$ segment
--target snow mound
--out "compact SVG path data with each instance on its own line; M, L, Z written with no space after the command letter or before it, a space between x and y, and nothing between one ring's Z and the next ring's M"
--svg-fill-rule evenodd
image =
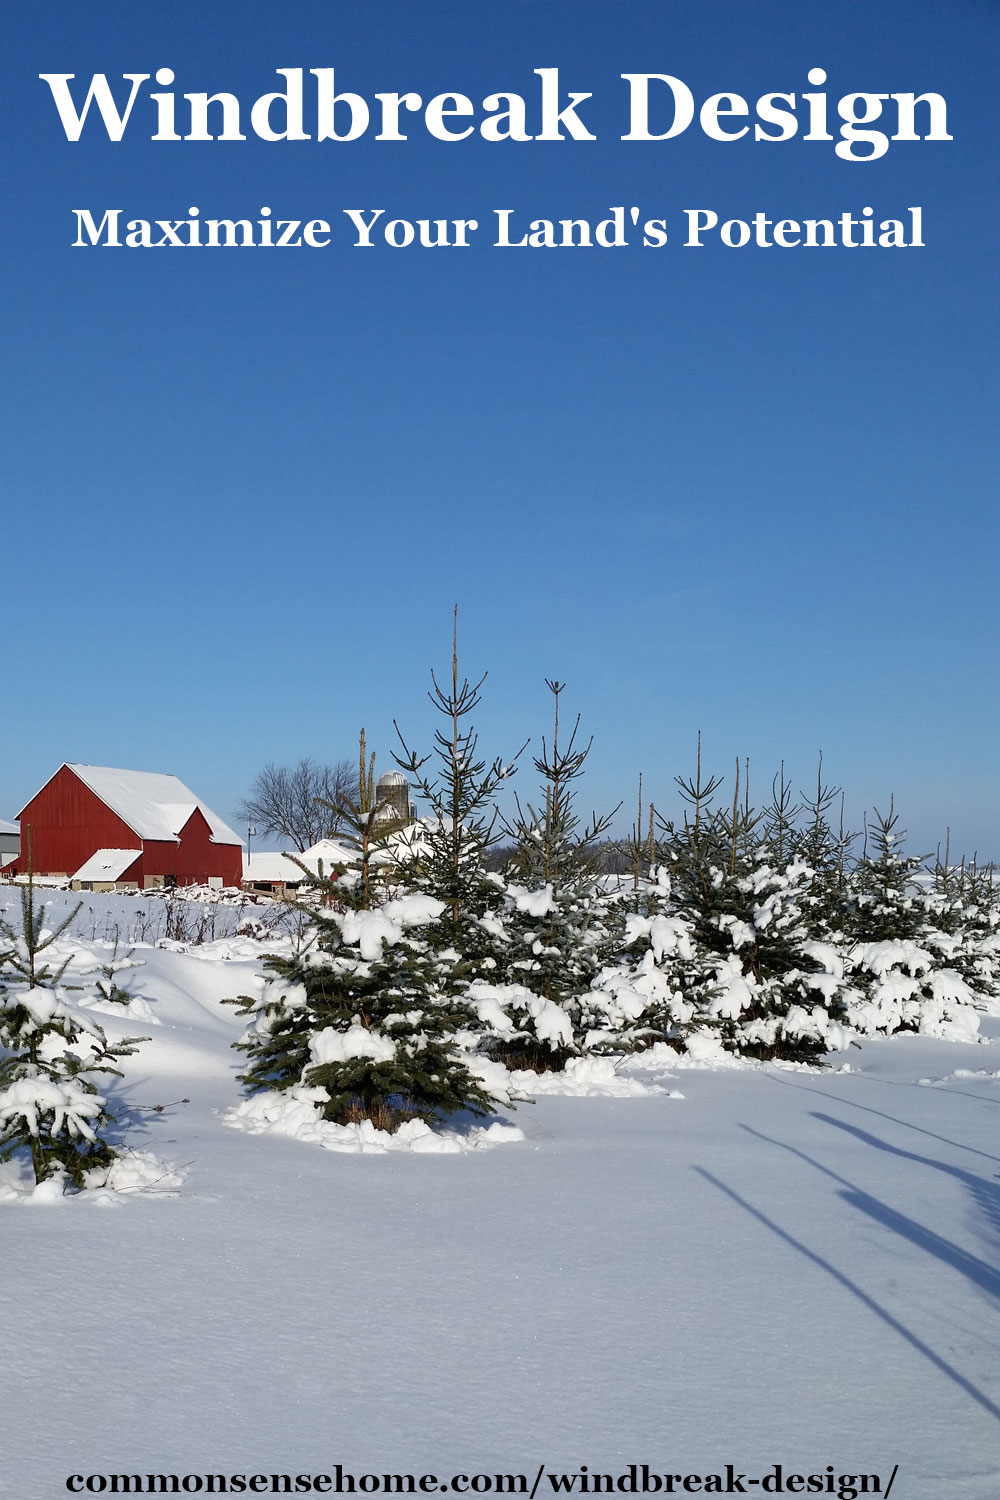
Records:
M955 1081L981 1081L1000 1080L1000 1070L993 1071L981 1069L975 1070L971 1069L959 1068L946 1075L937 1078L929 1077L920 1077L916 1082L921 1086L936 1086Z
M542 1073L525 1070L512 1071L509 1076L511 1086L518 1092L529 1096L556 1095L583 1097L605 1096L612 1097L639 1097L662 1094L666 1091L658 1085L623 1076L618 1071L618 1060L608 1057L579 1057L570 1059L563 1071Z
M465 1129L441 1126L434 1128L419 1120L406 1121L395 1133L379 1131L370 1121L341 1125L322 1120L319 1107L327 1095L321 1087L300 1086L283 1092L262 1092L225 1111L222 1116L224 1124L255 1134L272 1133L290 1137L328 1150L357 1153L382 1154L392 1151L407 1151L428 1154L453 1153L483 1149L525 1139L521 1129L501 1121Z
M110 1167L93 1168L87 1175L87 1187L66 1193L66 1177L61 1171L38 1185L11 1174L0 1180L0 1205L21 1205L42 1206L73 1201L88 1202L97 1207L115 1206L128 1196L141 1196L145 1198L176 1198L187 1174L187 1167L166 1162L150 1151L128 1150L114 1160Z
M684 1041L684 1052L665 1042L659 1042L626 1058L621 1065L630 1071L671 1072L690 1069L756 1070L764 1066L759 1061L741 1057L726 1049L717 1033L710 1030L691 1033Z
M685 1041L685 1051L681 1052L669 1044L661 1042L619 1060L618 1066L621 1070L631 1072L652 1072L662 1076L684 1070L714 1070L759 1071L771 1069L819 1074L829 1071L823 1066L778 1059L763 1061L742 1057L726 1049L716 1033L707 1030L690 1034ZM668 1097L676 1097L673 1091L668 1091Z
M117 1195L136 1194L159 1197L175 1197L187 1174L187 1167L166 1162L150 1151L130 1150L116 1158L108 1169L92 1173L88 1188L105 1190Z

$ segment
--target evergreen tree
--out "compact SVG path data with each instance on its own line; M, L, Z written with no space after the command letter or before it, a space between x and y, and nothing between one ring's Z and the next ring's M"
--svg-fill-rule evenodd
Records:
M126 987L120 983L119 977L123 972L138 967L132 947L122 952L117 929L111 950L104 961L98 965L94 988L105 1009L110 1006L127 1005L131 1003L133 997Z
M980 996L995 997L1000 995L1000 902L992 866L981 868L974 859L966 869L960 895L963 906L963 921L959 934L962 959L961 970Z
M695 777L676 779L686 808L681 824L664 823L670 849L669 866L675 912L688 922L691 947L670 957L671 978L690 1009L679 1028L684 1035L704 1028L716 1033L726 1048L754 1057L814 1061L826 1050L832 987L810 949L812 873L806 863L790 861L778 869L774 841L788 837L788 801L782 782L777 809L766 821L751 806L746 779L741 790L738 760L732 811L712 806L722 779L702 776L700 739Z
M485 869L485 855L500 837L496 800L497 791L512 774L524 745L508 763L499 759L489 762L479 752L478 734L468 718L480 703L485 673L474 683L459 675L455 607L450 681L442 687L433 671L429 699L446 723L434 733L433 751L422 757L410 749L396 724L402 752L393 759L412 780L430 811L412 838L413 857L406 873L409 886L441 902L441 915L428 929L428 939L446 962L444 985L458 996L475 980L502 983L507 973L509 937L501 915L504 883L500 876Z
M943 903L937 899L933 881L928 883L921 858L903 854L904 837L892 798L886 815L876 809L863 854L852 875L853 897L844 966L851 989L848 993L849 1023L868 1033L906 1030L971 1039L979 1027L973 1010L989 991L979 988L969 964L969 938L959 887L946 878L948 897Z
M440 915L440 907L419 896L405 896L370 909L316 911L312 941L291 957L271 956L266 961L269 981L262 1001L243 1005L256 1020L240 1046L251 1059L242 1080L252 1089L314 1088L322 1118L345 1125L368 1119L379 1129L392 1131L409 1118L433 1121L462 1109L481 1116L493 1111L496 1103L470 1070L457 1045L455 1034L473 1020L470 1009L442 993L441 964L426 938L427 922Z
M894 798L890 798L889 812L884 815L874 808L874 821L868 830L864 853L854 872L853 886L854 898L848 934L857 942L918 941L928 928L927 910L916 881L923 868L923 858L902 854L905 835L898 827L899 818L894 807Z
M37 903L31 877L22 891L19 928L0 917L0 1157L4 1161L21 1148L29 1153L36 1183L60 1178L77 1188L85 1186L92 1170L110 1167L117 1154L103 1134L115 1121L92 1075L101 1073L121 1076L114 1062L133 1053L141 1038L129 1038L113 1045L91 1014L83 1014L70 1001L64 977L73 955L52 967L46 956L70 927L79 906L52 930L45 926L46 908ZM102 977L108 981L99 991L104 1001L124 1005L131 997L114 980L114 965Z
M629 911L649 916L660 910L664 898L669 896L669 877L665 868L666 855L661 842L656 837L657 818L655 808L651 801L645 809L643 801L643 777L640 771L638 782L637 816L629 836L616 846L619 856L630 877L622 898Z
M387 848L388 840L396 825L379 818L386 805L378 800L374 775L375 753L367 751L365 729L361 728L359 740L359 771L355 798L347 791L342 791L336 805L319 799L337 819L339 843L352 852L354 857L348 865L334 867L324 873L323 862L319 862L317 877L300 859L294 859L307 876L307 888L322 891L325 905L334 904L339 897L357 909L368 909L387 882L391 860ZM343 886L334 887L333 882L342 876L347 877Z
M930 886L923 894L936 929L934 945L963 977L983 1005L1000 993L1000 912L992 867L980 868L975 857L968 862L963 858L956 867L949 864L950 830L943 861L937 853Z
M520 995L508 995L508 1009L513 1010L518 1030L497 1045L508 1064L540 1070L559 1069L585 1044L590 1030L601 1030L604 1017L590 989L608 961L623 926L619 905L604 892L595 867L594 846L611 824L614 814L595 816L584 826L575 810L575 791L593 742L578 746L579 715L568 738L560 744L559 700L566 684L545 680L554 701L554 725L551 744L543 737L541 754L533 762L543 779L544 803L537 808L517 802L517 817L505 827L516 843L510 871L506 923L514 944L509 976L521 987Z
M458 1046L458 1033L476 1022L472 1008L450 992L446 980L452 963L438 952L431 939L444 914L444 903L424 893L414 892L376 901L373 829L372 766L361 778L360 804L347 803L344 812L356 858L337 870L335 880L321 874L311 883L322 902L310 908L307 935L290 956L273 955L264 960L268 979L261 1001L246 997L237 1002L254 1021L239 1045L250 1060L242 1079L252 1090L308 1088L324 1119L343 1125L369 1120L379 1129L393 1131L410 1118L432 1122L462 1109L483 1116L493 1111L496 1102L471 1071Z

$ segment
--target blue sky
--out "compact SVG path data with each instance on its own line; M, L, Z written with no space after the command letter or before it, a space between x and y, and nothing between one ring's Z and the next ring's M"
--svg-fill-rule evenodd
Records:
M701 729L706 760L721 772L746 755L761 793L780 761L805 786L820 750L854 817L894 793L918 853L952 831L952 847L998 857L996 641L997 301L996 77L1000 14L987 0L833 0L411 3L78 0L72 5L13 0L8 9L0 118L7 180L0 247L5 306L2 566L6 673L0 816L11 816L64 759L174 772L226 816L264 762L353 755L361 725L388 770L395 717L416 745L430 743L429 669L448 665L452 603L460 603L462 659L470 674L490 670L479 720L484 750L501 755L548 728L547 675L569 683L563 701L595 736L585 802L633 806L636 773L667 812ZM228 90L249 103L280 85L277 67L327 67L364 98L386 90L522 93L537 118L538 67L558 67L563 87L594 94L580 109L595 142L441 143L414 121L407 142L261 142L151 142L151 105L140 102L120 144L89 120L78 143L67 142L41 72L120 75L172 67L176 92ZM894 143L877 162L841 161L828 142L712 142L696 126L670 142L623 142L626 72L672 73L695 94L805 92L809 68L825 68L832 102L853 91L935 91L946 97L952 142ZM324 251L73 249L73 208L122 207L124 218L255 217L265 203L280 217L329 219L335 242ZM714 209L722 219L834 217L870 204L880 220L923 206L923 250L683 248L683 209ZM505 249L492 246L492 216L602 219L619 203L668 220L666 248ZM344 208L386 208L386 218L476 217L482 226L469 250L352 249Z

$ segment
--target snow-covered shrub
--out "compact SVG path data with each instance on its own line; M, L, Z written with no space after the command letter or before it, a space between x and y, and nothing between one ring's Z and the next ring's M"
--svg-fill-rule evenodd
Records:
M629 918L621 954L595 986L611 998L607 1016L627 1042L653 1034L677 1046L715 1037L726 1049L753 1057L811 1061L847 1040L847 1030L888 1034L903 1029L970 1040L978 1029L977 1010L994 1008L1000 946L1000 922L988 883L981 880L967 903L938 880L930 888L920 860L903 856L894 807L885 818L876 812L863 858L850 863L851 836L832 829L828 814L839 793L818 779L815 792L795 808L783 773L775 780L772 804L759 814L737 795L725 811L711 805L719 780L702 778L700 760L695 778L677 780L690 809L679 826L664 822L670 890L656 899L657 917L638 911Z
M976 1007L993 1014L1000 1013L1000 906L992 868L980 869L976 863L949 866L947 852L943 864L939 859L921 889L931 925L925 940L942 962L951 965L969 985Z
M930 949L911 941L885 941L853 945L846 953L845 1017L848 1024L862 1034L892 1034L901 1030L960 1041L974 1041L980 1028L975 993L956 970L939 965Z

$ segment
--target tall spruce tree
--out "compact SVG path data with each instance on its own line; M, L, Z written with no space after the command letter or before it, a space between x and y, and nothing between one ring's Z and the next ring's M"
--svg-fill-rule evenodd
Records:
M432 670L428 697L445 724L434 732L432 751L422 757L410 747L396 724L402 754L394 756L397 765L410 777L428 810L412 840L413 854L406 876L411 887L441 902L441 916L428 928L428 939L442 956L446 987L459 996L477 979L499 984L505 980L509 956L508 936L501 918L503 879L485 868L485 855L501 836L496 803L497 793L513 772L525 745L509 760L488 760L480 753L478 735L469 718L480 703L486 672L474 683L458 673L457 605L453 617L453 646L450 674L443 687Z
M844 831L843 790L823 781L823 757L820 753L815 790L809 794L802 792L796 820L791 832L789 857L791 861L808 866L812 874L806 899L811 936L818 941L838 941L852 920L852 896L848 881L848 861L855 835ZM840 807L836 828L833 821L834 809ZM768 845L773 855L773 842ZM784 786L783 767L781 781Z
M568 736L560 739L560 698L566 684L545 679L553 701L553 733L533 762L542 779L543 800L536 806L517 803L517 816L505 825L516 846L509 867L507 926L514 944L510 975L525 992L507 999L516 1016L517 1032L497 1043L506 1062L539 1070L563 1068L571 1055L584 1047L590 1030L600 1030L604 1018L590 988L606 964L623 925L623 912L601 887L593 848L607 831L617 811L583 822L575 809L576 784L582 776L592 743L579 744L579 714Z

